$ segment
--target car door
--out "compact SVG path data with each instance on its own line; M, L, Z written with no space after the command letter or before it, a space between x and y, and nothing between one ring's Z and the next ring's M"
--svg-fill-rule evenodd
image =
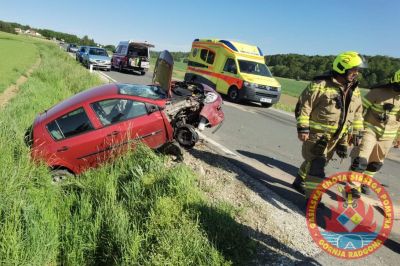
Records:
M238 73L236 61L232 58L227 58L225 62L224 66L219 77L216 82L216 91L221 92L219 93L227 94L228 92L229 87L233 84L237 83L238 77ZM237 89L240 89L239 85Z
M111 127L104 129L103 128L95 129L92 122L89 118L86 111L83 106L52 121L45 126L54 142L54 143L50 145L49 150L53 157L51 160L53 166L58 165L64 166L72 170L76 173L79 173L91 167L95 167L100 163L107 159L108 155L107 154L108 151L104 145L104 139L109 135L111 137L115 136L111 133L116 130Z
M146 103L126 98L116 98L112 99L107 99L92 103L91 105L97 116L101 124L105 127L112 127L115 129L110 132L114 134L113 140L106 140L105 145L108 150L115 150L119 153L129 146L134 147L137 141L142 141L151 148L157 148L164 144L167 140L164 122L161 112L157 110L150 112L149 111Z

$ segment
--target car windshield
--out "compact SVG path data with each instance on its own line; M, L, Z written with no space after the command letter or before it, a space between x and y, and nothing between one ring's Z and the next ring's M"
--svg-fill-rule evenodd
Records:
M153 99L157 100L158 99L163 99L167 98L167 96L164 91L160 88L156 86L139 85L127 84L118 84L119 92L121 94L127 95L136 96Z
M71 43L70 47L76 48L77 46L78 45L72 44Z
M270 71L266 65L261 63L250 61L242 60L238 60L239 64L240 72L245 73L247 73L261 76L272 77L272 75Z
M90 48L89 53L91 55L106 56L108 56L107 52L103 49L97 48Z

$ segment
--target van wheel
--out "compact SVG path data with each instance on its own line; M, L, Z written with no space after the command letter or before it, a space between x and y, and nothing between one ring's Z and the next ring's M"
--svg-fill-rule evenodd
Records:
M262 107L268 108L272 106L274 104L268 103L261 103Z
M240 101L239 92L237 88L235 87L231 87L228 91L228 96L229 100L235 103L241 102Z
M53 182L59 182L68 178L72 177L73 175L72 173L65 169L53 169L51 172L51 174Z
M119 66L119 72L121 72L122 74L123 70L122 63L120 63Z
M142 71L141 70L140 75L145 75L145 71Z

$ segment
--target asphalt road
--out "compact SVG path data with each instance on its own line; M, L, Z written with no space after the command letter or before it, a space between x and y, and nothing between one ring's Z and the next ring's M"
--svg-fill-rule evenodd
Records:
M221 150L220 154L228 159L233 163L245 170L251 176L258 179L280 196L290 201L302 209L304 205L304 197L292 189L290 185L294 179L298 166L302 163L301 150L301 143L297 139L295 120L292 115L275 109L266 109L256 104L233 104L225 101L223 108L225 115L224 125L213 135L210 130L204 132L205 135L230 150L232 152L225 152ZM397 172L400 168L399 161L387 159L383 168L375 177L386 187L395 205L400 206L400 180ZM391 238L387 245L376 253L379 258L385 257L384 261L371 259L375 262L393 263L400 252L399 221L396 220ZM137 74L120 73L112 71L105 73L117 82L151 84L151 73L146 73L145 77ZM350 163L349 159L342 161L336 157L327 167L327 175L348 170ZM400 151L393 148L391 152L394 157L400 158ZM325 256L320 258L324 260Z

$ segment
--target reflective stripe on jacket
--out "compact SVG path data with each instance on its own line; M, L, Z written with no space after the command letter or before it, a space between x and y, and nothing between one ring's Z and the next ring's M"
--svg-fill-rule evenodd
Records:
M370 129L375 132L378 138L382 140L390 140L394 139L399 136L400 124L400 93L395 91L390 88L374 88L367 93L363 99L364 113L365 111L364 120L364 127Z
M325 79L311 82L308 86L302 93L299 98L296 110L297 125L299 132L308 130L313 132L333 134L339 129L341 116L341 105L344 105L346 101L346 97L352 96L347 110L347 114L342 114L346 116L342 130L338 135L339 138L352 131L361 131L363 128L362 103L360 90L357 87L348 89L353 90L351 94L350 90L345 97L342 93L344 87L332 77L328 77Z

